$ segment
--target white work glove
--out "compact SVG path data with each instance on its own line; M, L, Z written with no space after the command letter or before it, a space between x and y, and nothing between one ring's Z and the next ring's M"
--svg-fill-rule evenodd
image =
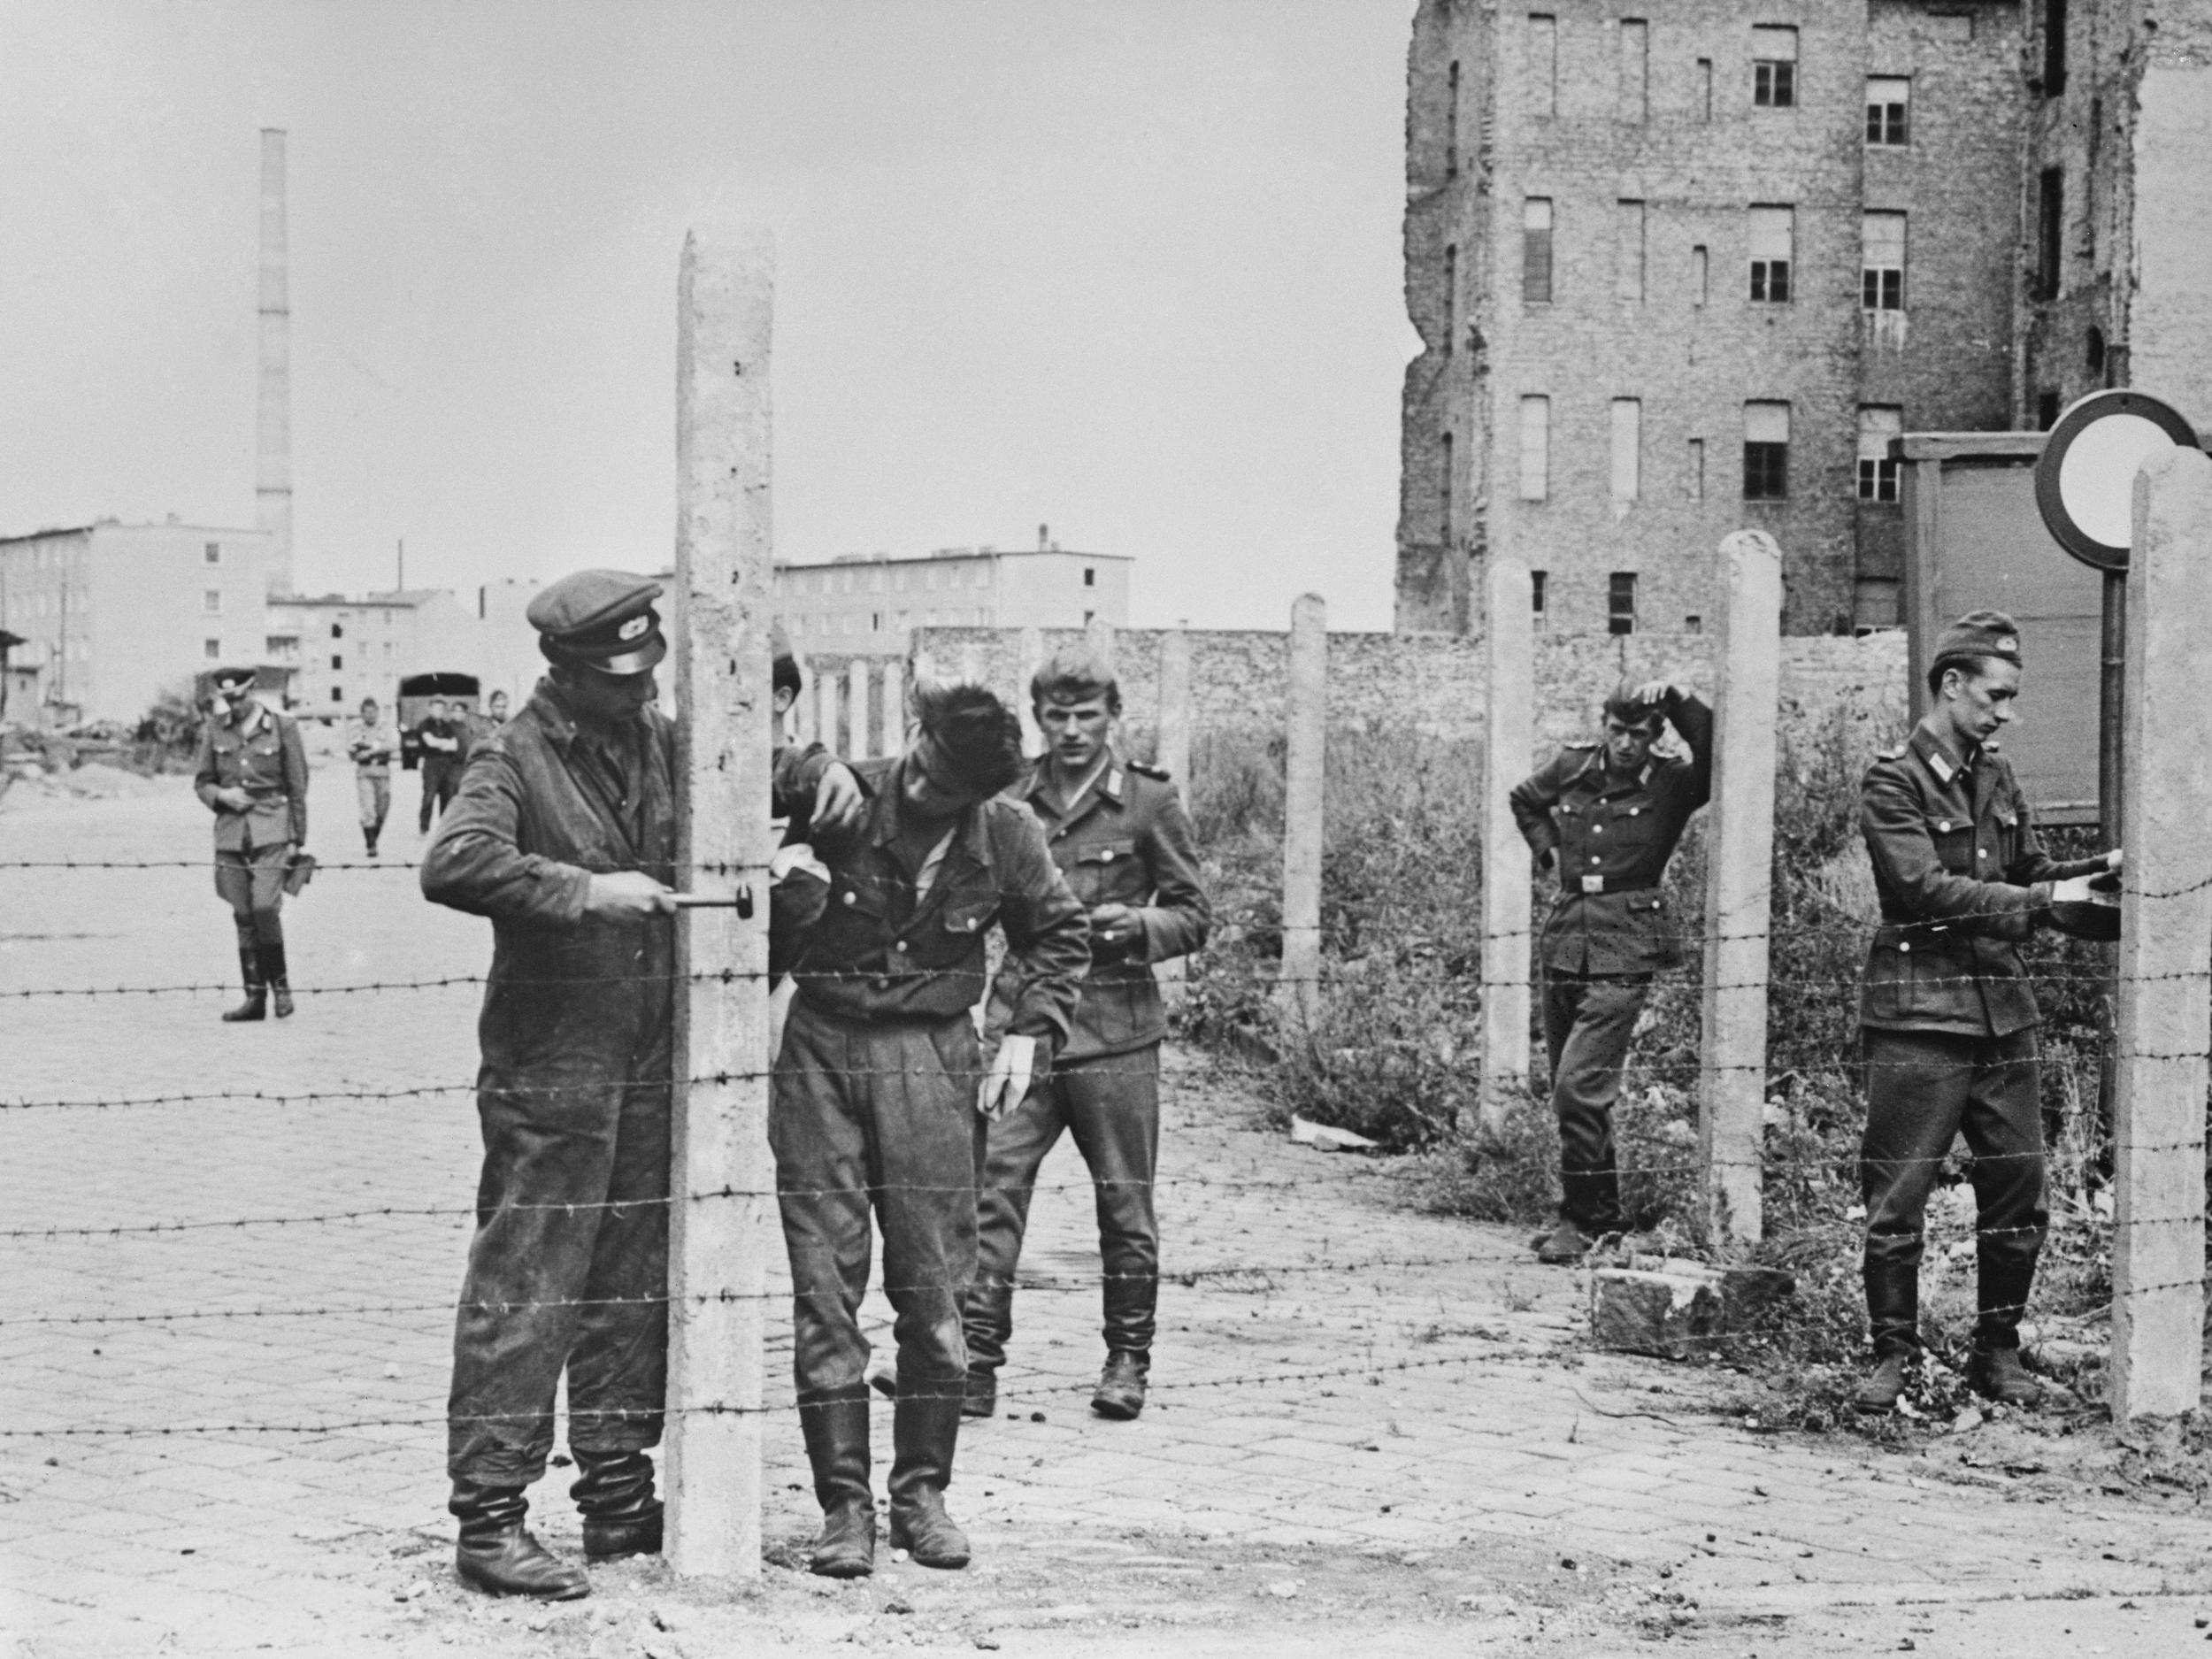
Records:
M1035 1067L1036 1038L1010 1034L1002 1039L979 1090L977 1109L987 1120L998 1121L1017 1107L1027 1094Z

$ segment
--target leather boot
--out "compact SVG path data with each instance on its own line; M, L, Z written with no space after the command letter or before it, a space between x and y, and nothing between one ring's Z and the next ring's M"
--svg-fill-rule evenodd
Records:
M653 1463L643 1450L601 1452L571 1447L580 1475L569 1490L583 1517L583 1541L587 1561L595 1562L641 1554L659 1554L663 1544L663 1504L655 1493Z
M978 1281L970 1287L963 1302L963 1321L968 1359L962 1408L963 1416L982 1418L995 1415L996 1374L1003 1361L1006 1345L1011 1334L1014 1287L1011 1284Z
M1139 1416L1145 1403L1148 1374L1148 1355L1130 1350L1116 1350L1110 1354L1090 1406L1095 1414L1114 1420L1131 1420Z
M275 941L261 943L257 952L263 978L270 987L273 1004L273 1011L278 1018L289 1018L296 1010L288 984L288 972L284 943L280 936Z
M1886 1413L1894 1410L1906 1388L1909 1356L1901 1352L1893 1352L1878 1358L1875 1368L1857 1392L1854 1402L1856 1410L1868 1414Z
M1902 1263L1870 1257L1863 1263L1863 1273L1873 1344L1878 1355L1913 1349L1920 1346L1917 1327L1917 1262Z
M527 1505L522 1488L488 1486L457 1479L448 1508L460 1521L456 1562L457 1573L466 1582L492 1594L526 1596L545 1600L572 1600L588 1595L589 1583L584 1572L550 1554L523 1525Z
M1539 1235L1532 1242L1538 1260L1547 1264L1567 1265L1579 1263L1591 1248L1594 1241L1572 1219L1563 1217L1548 1234Z
M894 1548L906 1548L916 1565L951 1569L964 1567L970 1560L969 1540L946 1511L942 1493L950 1482L964 1401L964 1380L923 1383L916 1389L902 1389L895 1410L895 1461L890 1478L890 1540Z
M2045 1392L2039 1381L2025 1370L2015 1346L1987 1349L1976 1348L1969 1363L1969 1386L1986 1398L2008 1405L2033 1408L2044 1403Z
M875 1544L875 1517L870 1482L869 1390L864 1383L803 1398L799 1405L803 1435L813 1474L815 1494L824 1511L824 1525L810 1555L809 1569L817 1575L841 1578L864 1577L872 1572Z
M995 1374L971 1367L965 1377L961 1404L962 1415L966 1417L987 1418L995 1416L996 1402Z
M227 1023L258 1021L265 1018L266 992L257 947L250 942L242 942L239 954L245 992L244 1001L238 1006L223 1013L220 1018Z

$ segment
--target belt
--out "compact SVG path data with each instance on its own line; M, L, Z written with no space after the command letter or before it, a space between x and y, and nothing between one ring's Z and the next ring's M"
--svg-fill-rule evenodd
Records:
M1610 879L1601 875L1584 875L1579 878L1581 895L1585 896L1655 890L1661 884L1655 880L1640 880Z

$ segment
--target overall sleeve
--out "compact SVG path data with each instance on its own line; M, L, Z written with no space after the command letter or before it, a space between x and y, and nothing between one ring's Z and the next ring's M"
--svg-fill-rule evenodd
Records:
M1709 802L1715 720L1710 708L1692 692L1670 695L1665 710L1667 718L1681 736L1690 753L1687 796L1684 803L1685 810L1694 810Z
M1054 862L1033 815L1025 808L999 816L995 832L994 862L1003 883L999 918L1009 948L999 975L1010 992L1009 1031L1038 1039L1044 1064L1064 1044L1090 956L1087 916Z
M281 773L289 808L292 841L298 846L307 839L310 772L298 722L288 719L281 723L280 741Z
M2049 885L2044 879L2027 885L1978 880L1947 870L1928 832L1924 804L1906 782L1878 769L1869 775L1862 795L1862 828L1878 879L1920 919L1952 924L1967 932L2014 941L2028 938L2037 913L2049 908Z
M1156 889L1151 902L1140 908L1143 961L1156 962L1187 955L1202 947L1211 926L1210 903L1202 884L1194 830L1178 792L1169 787L1148 826L1144 846Z
M564 929L577 926L583 918L591 873L581 867L523 851L518 838L523 814L523 780L510 755L488 749L474 757L422 864L419 883L426 899L463 911L502 920Z

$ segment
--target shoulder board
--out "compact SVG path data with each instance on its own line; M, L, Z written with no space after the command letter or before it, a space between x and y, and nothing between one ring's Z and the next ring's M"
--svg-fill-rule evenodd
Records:
M1878 750L1874 758L1882 761L1893 761L1903 758L1908 752L1908 747L1902 744Z
M1591 750L1599 747L1598 741L1594 739L1568 741L1562 747L1568 749L1583 750Z
M1154 765L1130 762L1123 762L1125 771L1152 780L1164 782L1171 780L1171 773L1166 769Z

